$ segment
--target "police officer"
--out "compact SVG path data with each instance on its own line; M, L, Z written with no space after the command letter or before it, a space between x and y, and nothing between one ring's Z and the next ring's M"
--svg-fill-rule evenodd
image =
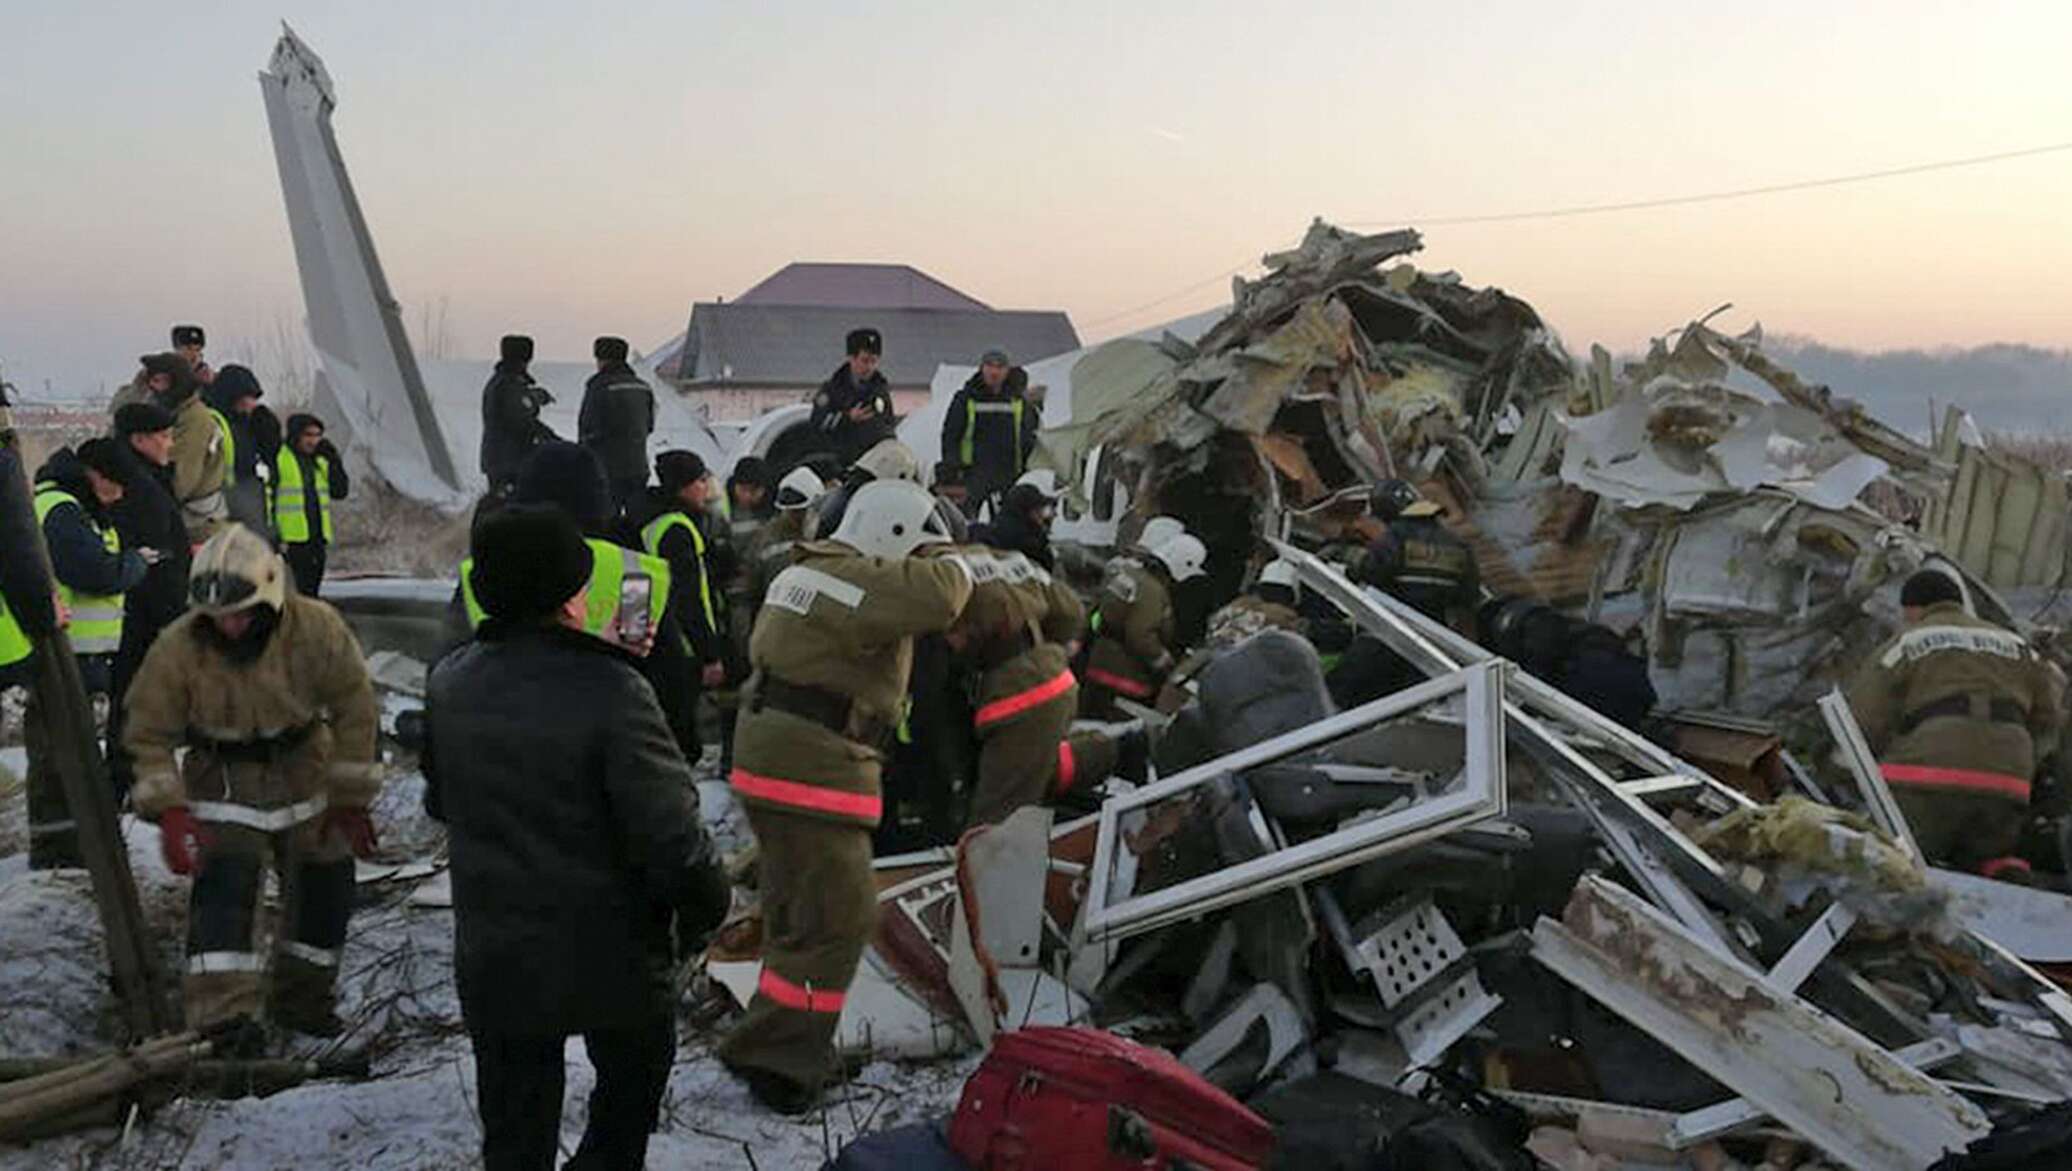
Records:
M1089 651L1082 711L1093 718L1108 719L1120 715L1113 702L1119 696L1147 705L1154 701L1159 687L1176 663L1173 586L1203 575L1207 551L1199 539L1184 532L1156 546L1144 560L1120 559L1112 565L1098 602L1099 625Z
M1388 480L1376 486L1369 505L1375 518L1385 526L1382 534L1368 548L1354 579L1383 590L1437 621L1451 624L1457 616L1470 615L1480 603L1479 570L1472 550L1442 524L1440 506L1420 498L1413 487L1401 480Z
M615 508L622 514L646 486L648 474L647 442L656 418L653 391L628 364L629 347L624 338L605 336L594 339L593 352L598 371L587 381L579 411L578 436L580 444L594 453L604 468Z
M764 919L764 968L745 1017L719 1048L720 1056L762 1102L782 1113L799 1113L817 1102L832 1069L831 1045L849 984L876 923L877 893L871 867L871 833L881 816L880 771L907 689L914 635L948 629L971 596L972 574L955 556L914 556L929 546L948 546L932 497L914 484L875 481L858 489L831 537L799 546L798 559L773 580L751 639L752 676L745 693L730 782L758 840Z
M689 451L676 450L660 453L653 462L659 487L651 489L646 521L639 528L643 551L669 563L673 593L672 608L687 638L704 687L713 688L724 682L726 652L724 624L727 604L724 591L716 582L704 527L711 480L702 458Z
M1927 861L1991 877L2021 880L2030 864L2014 853L2025 820L2036 763L2053 745L2061 717L2062 689L2050 669L2021 636L1966 613L1956 580L1932 568L1912 575L1901 590L1905 628L1874 655L1847 690L1851 708Z
M293 414L287 422L288 439L276 454L272 487L274 525L299 591L311 597L319 596L326 568L328 546L334 539L331 501L346 499L350 489L349 477L334 445L325 436L324 422L312 414Z
M954 394L945 411L940 447L944 460L961 469L967 494L966 515L977 516L984 505L998 503L997 498L1024 472L1041 426L1040 410L1025 400L1027 372L1012 366L1007 352L996 348L983 354L978 371Z
M507 496L513 488L525 456L540 443L556 437L539 418L542 408L554 401L552 394L533 379L528 367L534 355L534 339L524 335L507 335L500 339L500 357L482 393L483 434L478 461L494 495Z
M125 743L135 761L134 807L160 827L163 857L174 874L193 875L187 940L186 1021L191 1028L262 1016L297 1033L336 1035L335 983L354 892L353 856L368 857L376 841L368 809L383 779L376 749L377 708L360 647L337 611L287 588L287 566L262 538L240 525L227 525L196 554L191 580L192 609L155 641L130 689ZM269 861L280 875L284 903L269 974L258 949L255 918Z
M878 330L866 327L851 330L846 337L847 360L821 385L813 400L808 426L819 435L839 465L845 468L871 447L895 435L898 422L886 378L878 369L883 351L883 339Z
M124 549L106 510L121 500L129 471L114 441L96 438L81 444L78 453L60 448L37 473L33 501L58 587L58 595L69 618L66 630L88 693L110 690L111 664L122 638L124 594L143 580L151 552ZM31 868L44 869L80 865L76 826L70 817L61 784L47 758L49 750L37 696L32 688L23 726L30 759L27 779Z

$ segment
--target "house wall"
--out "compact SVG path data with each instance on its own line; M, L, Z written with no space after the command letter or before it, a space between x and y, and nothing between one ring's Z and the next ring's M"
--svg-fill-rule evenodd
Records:
M694 383L686 389L685 396L693 406L703 410L709 423L747 423L768 410L808 400L816 388L793 386L763 386L736 384L721 386ZM903 417L923 408L929 400L929 387L921 386L892 386L895 410Z

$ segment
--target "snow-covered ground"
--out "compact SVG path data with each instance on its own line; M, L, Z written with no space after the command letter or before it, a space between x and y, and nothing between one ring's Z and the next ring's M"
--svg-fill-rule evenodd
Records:
M370 1080L312 1082L261 1100L176 1100L123 1132L107 1128L0 1151L0 1171L53 1168L333 1168L374 1171L475 1166L481 1137L474 1107L474 1067L452 981L452 910L410 896L443 876L364 881L342 968L340 1013L352 1029L337 1047L371 1055L374 1075ZM655 1167L817 1168L855 1134L949 1112L977 1057L920 1066L874 1063L820 1114L797 1122L761 1110L711 1054L724 1022L686 1026L648 1165ZM0 777L0 1056L30 1056L107 1049L113 1019L94 904L84 872L32 873L25 866L20 784ZM185 883L163 869L156 828L126 817L125 830L144 908L170 972L178 972ZM443 831L421 813L422 776L404 770L391 778L375 811L386 862L436 863L443 854ZM723 848L739 848L747 831L707 759L700 789L705 814ZM563 1148L571 1153L584 1125L591 1073L578 1041L570 1042ZM23 763L19 749L0 750L0 763L19 778Z

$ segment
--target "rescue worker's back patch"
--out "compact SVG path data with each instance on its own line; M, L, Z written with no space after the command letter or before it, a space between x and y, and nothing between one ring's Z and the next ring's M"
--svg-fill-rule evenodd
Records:
M803 616L809 614L815 597L826 597L845 608L853 610L859 607L866 594L863 588L820 570L806 566L791 566L782 571L771 583L765 604L788 610Z

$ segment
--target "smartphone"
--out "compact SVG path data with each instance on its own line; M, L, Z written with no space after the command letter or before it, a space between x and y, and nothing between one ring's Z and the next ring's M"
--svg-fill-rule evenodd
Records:
M630 645L636 645L645 641L650 636L650 621L653 580L648 575L627 575L621 582L618 610L618 626L621 642Z

